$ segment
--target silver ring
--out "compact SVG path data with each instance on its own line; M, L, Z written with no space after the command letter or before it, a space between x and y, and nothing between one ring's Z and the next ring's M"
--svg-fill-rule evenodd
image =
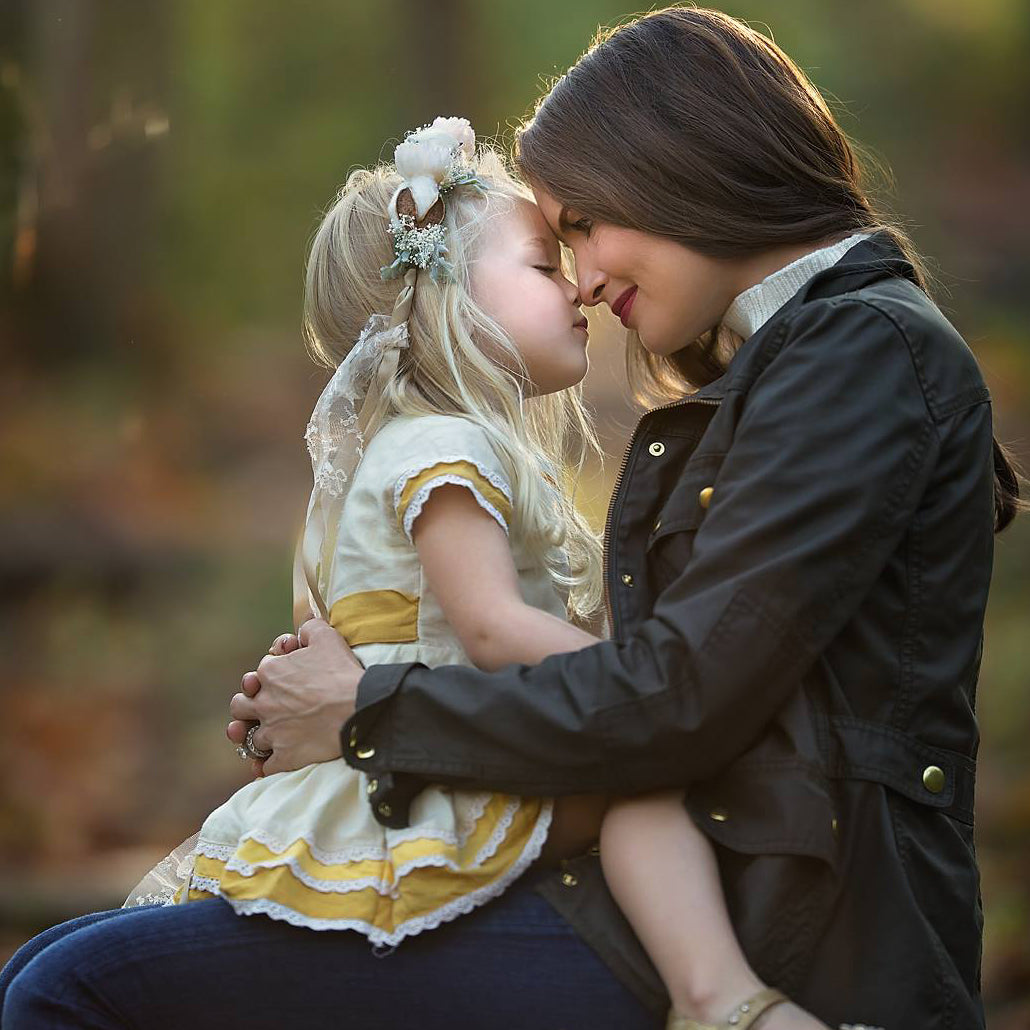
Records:
M256 747L254 741L254 736L261 723L256 723L248 729L243 745L237 747L237 753L241 759L251 759L264 760L271 756L273 752L272 749L263 750Z

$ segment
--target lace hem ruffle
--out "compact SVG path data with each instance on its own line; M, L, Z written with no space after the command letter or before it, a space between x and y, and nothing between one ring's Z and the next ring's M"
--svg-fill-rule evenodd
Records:
M456 805L457 825L455 831L415 825L402 830L390 831L388 839L372 842L367 841L357 842L335 850L328 850L316 843L312 834L304 834L285 841L265 829L248 830L235 842L216 841L203 838L196 839L196 851L208 857L224 861L232 857L241 840L251 839L278 854L285 852L299 840L303 840L312 856L321 864L328 865L370 860L386 861L394 847L415 840L434 840L455 848L463 848L476 828L493 796L488 791L476 794L464 811ZM509 826L512 821L506 810L502 819L507 815Z
M240 915L262 914L295 925L317 930L355 930L363 934L375 946L396 946L405 938L429 930L469 912L503 893L539 856L550 826L554 802L545 801L531 835L518 859L493 882L447 903L434 911L403 922L392 931L386 931L364 920L321 918L304 915L283 904L267 899L236 899L225 895L217 879L194 875L191 884L192 888L224 898Z
M494 856L506 837L521 803L516 797L508 802L497 824L470 864L463 864L450 855L439 853L415 857L394 868L392 877L367 876L349 880L331 879L317 876L307 871L295 855L281 856L291 845L276 849L280 854L258 862L249 862L236 854L232 845L213 845L202 840L197 845L198 853L225 863L225 868L249 878L263 871L284 867L289 869L294 878L320 893L341 894L372 887L379 895L396 897L399 882L415 870L430 867L445 868L455 873L477 868ZM297 838L303 841L310 854L321 864L337 864L327 862L318 857L308 838ZM383 849L382 855L368 856L381 861L389 868L389 849ZM420 834L408 839L440 839L429 835ZM240 841L258 838L256 834L245 837ZM354 859L361 862L367 858Z

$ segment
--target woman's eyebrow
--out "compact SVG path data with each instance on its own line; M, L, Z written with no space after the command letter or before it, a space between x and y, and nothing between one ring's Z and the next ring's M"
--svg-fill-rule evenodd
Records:
M556 235L559 240L563 243L565 242L564 236L573 228L568 219L568 214L569 208L566 206L562 206L559 213L558 220L558 227L559 231Z

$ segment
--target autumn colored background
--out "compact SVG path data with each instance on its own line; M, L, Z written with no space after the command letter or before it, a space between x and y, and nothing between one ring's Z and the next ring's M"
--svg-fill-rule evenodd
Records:
M0 627L0 959L45 925L88 910L117 905L147 867L183 838L245 778L223 733L228 699L290 617L290 557L311 477L301 433L324 378L303 353L299 316L304 249L321 211L351 166L389 155L403 132L440 114L469 116L481 135L508 134L547 83L577 57L597 28L631 14L624 0L312 0L290 5L263 0L6 0L0 8ZM1030 134L1028 130L1030 7L1024 0L752 0L723 8L770 31L828 96L846 127L882 164L878 191L908 225L939 279L937 299L978 355L994 397L998 434L1029 460ZM994 1030L1030 1027L1030 626L1030 516L999 537L978 706L982 724L977 836L986 911L984 986ZM591 397L611 461L584 485L584 504L598 518L634 414L624 394L617 326L593 314Z

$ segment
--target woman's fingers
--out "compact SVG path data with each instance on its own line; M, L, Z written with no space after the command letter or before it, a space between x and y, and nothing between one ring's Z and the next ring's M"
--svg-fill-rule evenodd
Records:
M249 697L253 697L257 694L261 687L260 680L256 672L250 671L243 675L241 682L241 690Z
M236 693L231 700L229 708L231 717L235 720L241 720L247 722L256 722L261 721L254 700L243 693Z
M249 725L247 722L240 720L233 720L227 725L226 732L227 738L235 745L240 746L243 744Z

